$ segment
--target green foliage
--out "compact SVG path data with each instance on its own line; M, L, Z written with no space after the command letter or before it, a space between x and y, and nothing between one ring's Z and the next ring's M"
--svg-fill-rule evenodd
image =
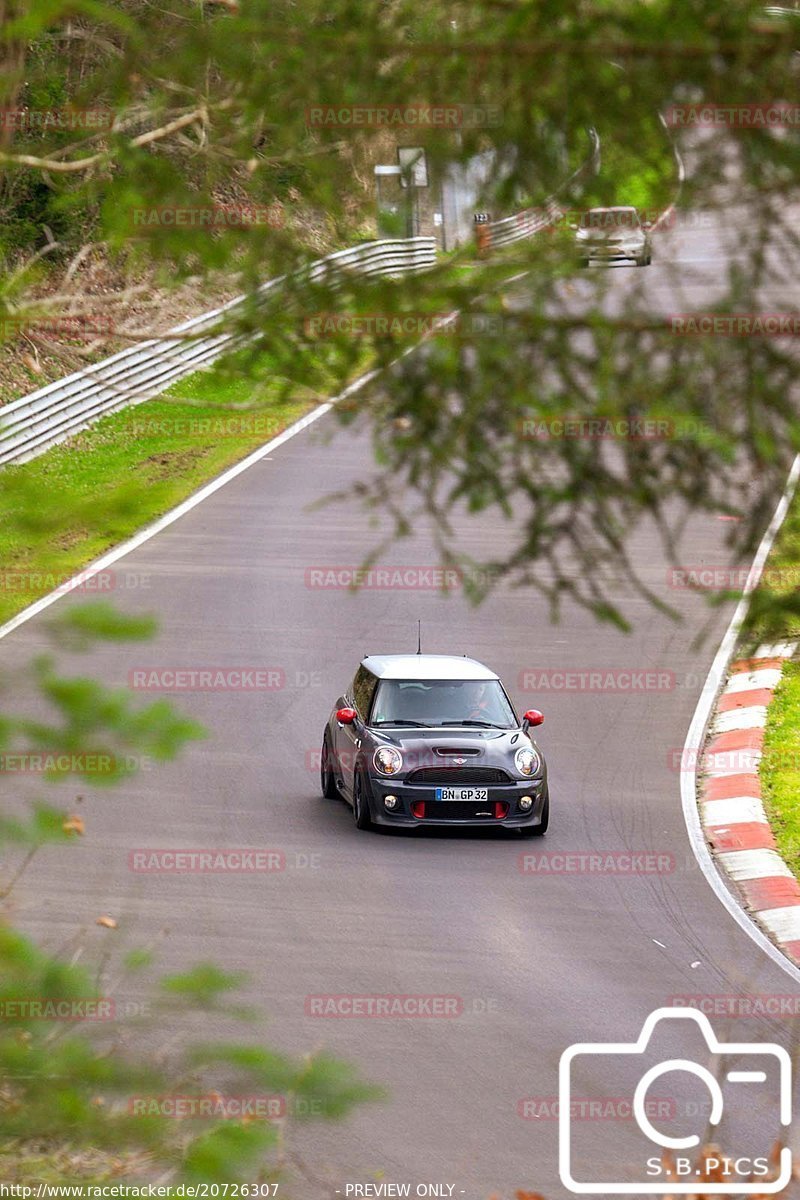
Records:
M46 182L76 249L96 213L96 235L149 269L175 280L235 272L245 288L292 270L374 226L373 167L406 143L424 143L434 188L454 162L492 161L492 171L477 205L499 213L544 200L586 156L586 130L595 125L601 140L601 170L563 188L562 204L630 203L654 213L678 200L682 212L726 214L748 206L735 251L713 302L718 313L755 312L774 283L773 260L793 261L799 244L787 200L797 174L800 143L796 130L728 129L713 138L664 127L659 117L686 103L744 106L795 93L798 22L768 19L753 0L563 5L544 0L513 6L339 0L335 3L260 0L191 8L172 0L151 9L136 4L84 6L80 37L74 34L75 5L56 0L45 8L23 6L4 36L26 38L25 71L12 76L11 91L44 101L102 105L118 115L113 131L62 130L33 147L41 157L56 155L76 169L43 171L22 161L29 142L17 135L5 151L9 170ZM360 492L363 502L386 511L402 537L420 515L432 520L444 562L458 557L448 519L453 505L497 518L504 531L502 558L484 564L484 578L539 586L556 610L568 595L604 619L625 623L611 592L621 575L638 594L660 602L625 558L621 533L649 520L670 554L689 511L725 512L744 517L729 526L731 557L752 549L800 432L790 393L795 363L780 338L675 337L667 312L649 310L635 279L622 286L599 270L578 275L574 241L569 233L530 239L498 258L479 261L467 248L438 270L402 283L347 279L335 290L297 276L285 286L278 305L254 306L237 329L258 333L257 345L292 388L337 390L361 355L387 368L410 343L402 334L311 336L306 318L315 314L465 313L495 320L432 339L384 375L363 406L372 422L379 473ZM664 420L676 434L652 440L620 437L607 446L519 435L526 422L598 415L612 422ZM468 116L459 127L385 128L319 119L316 114L403 104L466 106ZM159 220L137 225L136 213L232 205L268 206L271 218L234 226ZM662 232L654 234L654 260L676 285L685 271ZM756 481L746 512L738 513L738 483L744 471ZM0 294L19 305L30 295L27 277ZM680 188L674 146L682 147L690 171ZM234 363L244 382L258 360L244 355ZM514 274L514 301L498 301L497 290ZM793 307L778 295L769 302L774 312Z
M765 565L759 586L752 595L743 632L745 647L752 650L760 642L800 637L800 497L795 490L787 513Z
M769 707L762 758L759 769L765 806L776 841L779 854L800 880L800 664L792 662L785 666L783 676L775 691Z
M123 1049L124 1026L113 994L103 994L97 982L103 974L44 953L7 924L0 924L0 1155L5 1169L16 1181L75 1180L75 1162L84 1164L76 1176L84 1182L113 1177L139 1178L156 1170L171 1181L276 1180L281 1177L277 1117L291 1118L297 1097L305 1101L301 1115L330 1118L345 1116L354 1105L378 1095L344 1065L320 1056L296 1062L253 1042L193 1045L187 1041L165 1061ZM35 683L36 707L49 709L55 717L3 712L0 745L4 752L66 754L67 765L46 773L44 779L73 774L88 783L116 783L129 768L99 774L82 765L90 754L132 759L145 754L160 761L174 758L188 741L204 735L202 729L163 700L140 706L125 689L109 689L90 679L61 676L51 655L34 662L23 690ZM178 1030L195 1014L252 1021L253 1011L235 999L246 977L204 962L185 972L164 977L154 995L152 1016L139 1023L137 1037L152 1023L151 1036L166 1023ZM0 890L0 899L6 900L35 853L47 843L65 842L85 833L83 820L48 804L36 803L25 815L12 812L0 815L0 843L26 853ZM70 608L47 627L55 643L82 649L94 642L140 641L154 634L154 622L117 613L105 601ZM238 1117L224 1110L225 1096L280 1101L279 1110ZM147 948L132 948L122 958L123 973L140 975L152 967L154 956ZM169 1115L178 1100L184 1106L185 1120ZM27 1148L48 1146L46 1163ZM222 1115L208 1097L223 1095Z
M61 613L52 621L52 628L61 642L73 649L88 649L93 642L100 639L115 641L135 641L148 640L154 636L157 627L155 619L151 616L135 617L121 613L106 601L96 601L83 604Z
M273 1096L288 1110L297 1097L305 1099L304 1112L317 1117L342 1117L357 1103L376 1095L343 1065L321 1057L294 1063L254 1045L216 1046L208 1051L190 1046L163 1068L105 1044L118 1030L112 997L99 995L87 972L43 955L27 938L0 926L0 1012L0 1076L4 1100L0 1107L0 1142L44 1140L53 1147L65 1142L78 1154L81 1150L104 1151L117 1162L144 1152L149 1163L170 1171L170 1181L224 1182L248 1172L248 1178L278 1178L276 1161L270 1155L277 1145L276 1125L269 1120L243 1121L192 1116L183 1122L150 1113L175 1096L202 1100L208 1097L210 1072L224 1082L225 1096ZM91 1037L70 1014L94 1013L83 1028L94 1025ZM187 1013L194 1006L196 997L192 990L184 995Z
M265 442L307 411L312 401L307 389L294 386L268 356L247 351L178 382L164 396L110 416L62 446L55 447L23 467L7 468L0 473L0 554L9 582L0 592L0 624L44 594L66 584L84 566L190 495L197 487ZM80 627L100 619L103 609L92 605L85 615L70 607L52 632L59 645L77 648L90 631ZM115 567L80 585L77 595L111 590L122 569ZM332 379L332 366L319 366L320 397ZM146 598L149 580L143 572L141 591Z
M653 210L677 200L686 212L748 212L713 303L720 314L793 308L775 284L773 261L796 262L799 241L790 204L800 158L798 131L727 130L722 137L677 137L691 163L680 190L672 141L657 115L688 101L736 106L796 93L798 22L769 21L752 0L652 1L411 4L409 0L253 0L216 4L19 0L0 33L0 102L30 110L70 105L114 113L114 128L25 129L0 138L0 315L39 312L49 279L37 254L54 237L58 266L96 239L123 265L178 283L223 272L253 293L263 278L289 275L276 303L253 303L232 329L255 336L253 346L147 409L153 415L236 413L259 399L283 422L323 390L333 392L365 361L385 370L358 406L371 419L378 473L359 485L362 500L389 513L394 537L431 518L443 562L462 564L450 522L454 508L494 520L498 559L484 564L484 578L536 586L557 606L568 596L624 628L618 597L628 584L654 604L664 603L626 558L625 537L640 524L658 532L671 555L689 513L730 514L731 556L740 559L762 531L800 432L793 395L797 364L778 339L677 337L634 277L578 272L571 231L540 236L477 262L470 246L425 275L401 281L342 277L315 283L299 268L373 225L373 166L401 144L424 142L432 180L485 154L494 166L477 205L499 213L544 200L586 156L586 129L598 128L603 166L564 189L563 204L630 203ZM296 1110L337 1118L374 1094L347 1067L319 1055L298 1063L258 1044L187 1046L164 1066L128 1056L115 1043L115 1024L76 1029L28 1013L0 1026L0 1137L7 1146L30 1140L109 1154L88 1171L171 1172L172 1179L276 1177L276 1131L270 1123L180 1122L132 1112L130 1097L259 1087L314 1104ZM198 446L173 430L152 441L132 433L135 409L40 461L0 475L0 559L13 570L71 573L265 438ZM140 704L126 691L62 672L45 655L14 681L13 710L0 715L2 752L91 750L117 763L144 754L167 761L203 731L165 701ZM45 955L11 929L0 929L0 1000L96 998L91 974ZM314 123L310 110L405 104L483 106L501 114L498 123L400 131ZM163 982L158 1015L173 1021L179 1011L243 1018L234 976L205 963ZM98 605L69 609L49 629L55 648L75 651L104 638L113 645L150 636L151 622ZM464 319L406 356L407 334L314 334L314 315L436 316L457 310ZM41 844L82 836L81 822L44 802L22 815L10 804L0 834L23 857L4 894ZM572 418L667 423L671 433L656 440L619 436L612 443L528 434L528 426ZM270 219L219 228L140 215L234 204L278 206ZM757 598L753 619L759 630L787 631L800 616L792 588ZM793 667L778 701L772 737L796 737ZM784 815L788 853L796 851L790 793L797 780L766 781ZM683 266L663 251L664 295L682 294ZM60 280L79 312L97 304L75 274ZM148 971L149 951L127 952L127 970ZM78 762L66 769L83 783L105 782ZM793 554L793 521L778 553ZM21 602L3 595L7 616ZM754 481L743 503L741 478ZM29 599L52 586L31 584Z
M4 815L0 816L0 840L25 845L31 848L36 848L51 842L68 840L70 834L64 829L65 817L63 811L44 804L36 804L26 818L13 817Z
M243 983L245 977L243 973L224 972L213 964L206 963L197 965L192 971L178 975L167 977L162 982L162 986L168 994L190 999L196 1006L208 1008L218 1007L225 996Z

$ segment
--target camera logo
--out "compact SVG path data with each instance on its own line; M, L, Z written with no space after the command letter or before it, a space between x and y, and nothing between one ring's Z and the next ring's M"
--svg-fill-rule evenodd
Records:
M701 1138L693 1133L676 1136L657 1129L647 1114L647 1094L652 1085L667 1073L682 1073L702 1082L710 1099L709 1123L715 1127L722 1121L726 1103L737 1090L750 1113L766 1085L777 1105L780 1125L788 1128L791 1118L791 1059L784 1048L772 1043L719 1043L707 1016L693 1008L659 1008L647 1018L636 1043L581 1043L570 1046L561 1056L559 1071L559 1170L562 1183L572 1192L583 1194L720 1194L725 1195L774 1194L786 1187L792 1176L791 1150L784 1146L780 1154L778 1179L770 1178L773 1173L768 1157L737 1157L718 1154L716 1158L694 1159L684 1153L700 1146ZM641 1138L641 1165L636 1178L627 1181L576 1178L576 1163L591 1165L591 1170L577 1169L577 1175L597 1173L596 1154L580 1154L578 1123L571 1121L572 1081L583 1080L574 1095L587 1095L586 1081L598 1079L598 1067L604 1087L621 1073L633 1084L632 1113ZM644 1070L653 1033L660 1022L659 1037L663 1034L670 1040L683 1033L701 1033L712 1059L713 1070L685 1057L666 1058ZM611 1156L619 1162L622 1155Z

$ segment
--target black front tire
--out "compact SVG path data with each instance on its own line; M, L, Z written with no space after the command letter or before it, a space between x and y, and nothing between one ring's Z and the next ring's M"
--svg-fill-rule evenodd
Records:
M355 775L353 793L353 817L357 830L369 830L372 826L367 797L365 793L365 785L362 772L358 771Z
M320 784L323 797L327 799L339 799L340 795L332 765L333 758L329 734L326 728L323 740L320 768Z
M550 808L549 788L544 802L540 823L536 826L524 827L521 830L522 836L527 837L536 837L543 836L548 829Z

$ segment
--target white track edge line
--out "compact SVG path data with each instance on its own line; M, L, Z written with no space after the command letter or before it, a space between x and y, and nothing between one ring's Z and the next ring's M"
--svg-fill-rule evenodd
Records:
M684 755L691 746L700 746L717 697L718 685L715 681L724 678L748 609L750 595L758 584L767 557L788 510L800 477L800 453L793 461L783 493L770 523L761 540L749 572L742 595L710 668L686 736ZM728 889L718 869L704 836L697 799L697 763L693 769L682 773L680 784L683 813L694 855L709 884L719 900L747 935L796 983L800 983L800 970L777 947L741 906Z
M26 622L75 589L78 585L127 555L182 517L231 481L329 412L338 401L347 397L370 381L377 372L371 371L356 380L334 398L323 403L293 423L289 427L202 487L174 508L137 533L73 575L70 580L28 606L0 627L0 638L5 637Z

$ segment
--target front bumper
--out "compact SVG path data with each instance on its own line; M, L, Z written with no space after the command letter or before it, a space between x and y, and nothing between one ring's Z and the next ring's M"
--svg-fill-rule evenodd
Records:
M547 792L547 773L531 779L487 786L488 797L486 801L435 801L436 784L408 784L401 780L370 775L368 801L373 822L378 825L412 828L429 826L450 827L482 827L527 828L540 825ZM520 810L518 802L522 796L532 796L533 804L527 812ZM394 795L399 802L394 810L385 809L384 797ZM424 816L416 816L411 807L424 804ZM505 806L505 816L497 816L497 805ZM464 811L473 807L475 812Z
M640 246L619 244L611 246L599 246L591 247L587 245L581 245L579 249L579 257L590 262L594 261L611 263L616 262L637 262L647 257L649 252L646 245Z

